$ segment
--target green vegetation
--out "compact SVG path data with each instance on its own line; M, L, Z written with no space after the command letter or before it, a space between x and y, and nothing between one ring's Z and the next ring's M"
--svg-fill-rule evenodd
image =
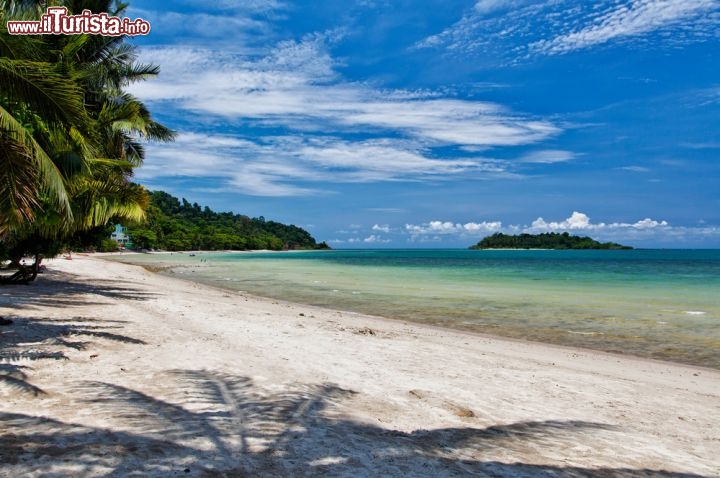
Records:
M471 249L615 249L632 249L632 247L622 245L610 242L605 243L601 243L589 237L574 236L564 231L564 233L551 233L531 234L509 235L501 233L496 233L483 239L477 244L469 248Z
M113 251L118 245L108 237L115 223L128 224L137 247L168 249L244 249L321 248L307 232L297 227L229 213L217 213L161 192L151 193L132 181L133 171L144 162L144 141L172 141L174 133L154 120L146 106L126 91L128 85L154 77L160 72L157 66L138 63L136 47L127 42L127 36L75 35L10 35L6 28L9 20L38 21L49 4L66 7L70 16L86 10L123 18L128 4L111 0L11 1L0 0L0 164L0 262L19 269L22 257L33 256L35 274L43 257L56 255L67 248Z
M279 250L284 249L324 249L329 248L326 243L317 244L314 238L302 228L273 221L266 221L263 217L253 218L228 212L218 213L195 203L191 204L185 199L180 200L162 191L151 192L151 202L147 212L147 221L143 225L127 227L136 247L143 249L184 250L240 250L263 249Z
M17 265L23 255L35 255L35 269L44 255L56 255L66 243L96 232L112 221L143 221L149 200L147 190L131 182L133 169L142 164L144 157L143 140L170 141L174 133L153 120L144 104L124 90L128 85L158 75L158 66L136 63L136 49L123 36L77 35L10 35L7 30L7 20L40 20L48 1L0 1L0 159L0 260L9 260ZM67 0L52 3L67 8L71 16L87 9L95 13L105 12L112 16L123 16L128 5L108 0Z
M144 141L171 141L174 133L154 120L147 107L126 91L129 85L154 77L160 72L157 66L138 63L136 47L130 44L125 36L75 35L10 35L6 28L9 20L38 21L49 4L66 7L70 16L86 10L123 18L128 5L114 0L0 1L0 182L0 263L10 262L11 267L19 268L23 257L34 256L35 274L43 257L56 255L67 248L107 251L117 249L117 243L108 239L114 223L135 225L131 230L139 246L169 249L199 249L301 248L318 247L306 231L278 223L228 214L217 214L159 192L151 195L146 189L132 181L133 171L144 162Z

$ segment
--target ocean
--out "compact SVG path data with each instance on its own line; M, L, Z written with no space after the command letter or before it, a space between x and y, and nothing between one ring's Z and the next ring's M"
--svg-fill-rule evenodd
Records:
M720 369L720 250L438 250L351 250L245 253L122 254L113 259L147 266L166 274L225 288L284 300L520 339L587 348L684 363Z

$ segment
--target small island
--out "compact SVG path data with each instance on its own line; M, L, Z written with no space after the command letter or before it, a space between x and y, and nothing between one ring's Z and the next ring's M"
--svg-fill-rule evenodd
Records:
M586 236L575 236L565 232L563 233L550 233L509 235L501 233L496 233L483 239L475 245L471 246L470 249L553 249L564 250L575 249L586 250L590 249L607 250L628 250L634 248L611 242L602 243Z

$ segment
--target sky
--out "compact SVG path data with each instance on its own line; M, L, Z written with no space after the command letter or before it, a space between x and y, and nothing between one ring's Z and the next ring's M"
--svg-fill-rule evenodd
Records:
M137 181L153 190L162 190L212 208L299 225L335 248L466 247L495 232L512 233L566 232L641 247L720 248L720 0L342 0L298 1L288 0L200 1L132 0L126 16L149 21L152 32L135 38L141 61L159 64L159 77L132 86L129 90L147 104L157 119L179 133L173 144L148 144L145 164L135 172Z

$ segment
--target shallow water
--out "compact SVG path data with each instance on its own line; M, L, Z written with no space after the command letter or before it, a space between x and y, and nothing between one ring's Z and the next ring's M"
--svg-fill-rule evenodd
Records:
M124 255L115 258L122 261L167 268L163 273L231 289L293 301L517 338L631 354L716 368L720 368L720 250L552 251L388 250L340 250L335 251L273 253L221 253Z

